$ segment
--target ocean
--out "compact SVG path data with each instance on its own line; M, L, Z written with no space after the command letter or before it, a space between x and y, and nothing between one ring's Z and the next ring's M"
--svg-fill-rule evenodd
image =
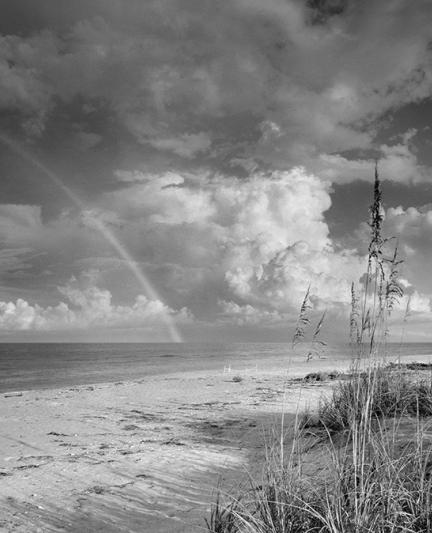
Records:
M232 371L265 367L273 363L280 363L303 359L306 352L299 347L294 353L290 343L232 343L228 344L182 343L23 343L0 343L0 392L65 387L96 383L139 379L149 375L167 374L179 371L202 370L222 370L229 365ZM394 356L423 355L432 354L432 343L408 343L388 345L388 353ZM334 360L337 368L337 361L348 357L351 349L346 345L333 345L326 348L325 358Z

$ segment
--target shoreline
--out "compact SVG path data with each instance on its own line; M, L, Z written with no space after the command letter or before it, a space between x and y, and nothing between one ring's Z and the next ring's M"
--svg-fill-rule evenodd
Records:
M96 343L98 349L94 352L88 351L68 352L65 358L55 350L44 354L43 350L38 349L35 359L31 352L24 351L18 352L16 360L14 353L3 355L0 349L0 364L2 371L0 378L0 394L33 390L48 390L81 386L130 381L160 376L199 371L215 373L222 372L225 366L231 368L233 372L245 373L266 372L272 368L289 371L302 367L307 374L311 365L326 366L332 361L333 370L338 370L354 357L348 346L342 345L329 346L329 351L324 358L306 362L307 347L299 346L293 351L289 344L274 343L278 348L276 352L268 351L269 343L258 345L251 343L251 351L247 352L247 345L240 343L241 351L218 351L218 344L208 344L202 355L197 348L200 344L182 345L180 352L170 351L169 346L157 353L152 353L147 345L143 345L143 352L115 350L101 356L104 347ZM404 361L412 357L423 359L432 356L423 353L424 349L416 351L415 345L411 351L406 345L403 349L413 353L407 354L400 354L400 346L388 346L394 349L395 355L389 356L387 360L395 360L401 356ZM113 344L107 344L108 349L112 348ZM345 347L347 351L341 351L341 346ZM432 345L427 345L427 349L432 349ZM186 352L190 346L191 352Z
M331 371L335 369L335 361L322 359L304 363L276 365L250 373L233 368L229 371L200 370L148 376L137 380L87 384L78 386L2 393L2 423L0 467L0 531L27 533L38 531L124 531L158 533L193 533L206 530L202 527L220 477L224 480L224 488L244 478L247 471L260 469L269 435L279 429L282 412L288 424L297 411L314 408L321 396L331 391L332 382L306 383L297 379L310 372ZM240 381L232 380L238 373ZM416 361L425 357L412 356ZM338 360L338 370L344 370Z
M329 357L315 358L307 362L304 356L297 354L293 356L268 356L260 358L256 357L235 362L234 364L223 360L212 362L210 368L202 368L195 370L189 368L178 370L174 368L159 368L155 371L130 379L119 376L110 379L73 381L69 383L38 386L28 388L22 387L14 388L0 385L0 396L41 391L51 391L92 386L106 386L118 383L132 383L161 378L165 376L183 376L200 374L205 375L210 373L216 375L221 374L229 376L237 374L247 376L258 375L263 373L268 374L284 372L288 380L303 376L309 372L322 371L347 371L354 359L351 355L341 358L333 358ZM385 357L385 363L396 362L400 357L402 362L413 362L422 361L432 363L432 353L430 354L410 354L389 356ZM231 367L229 372L224 372L224 367ZM365 357L364 362L369 360ZM259 359L260 365L256 363Z
M250 456L262 453L267 429L283 410L287 412L296 408L301 387L297 384L287 393L284 369L274 370L244 377L241 382L234 382L231 374L197 371L165 376L152 376L137 381L23 392L21 396L2 397L3 429L1 436L0 484L0 530L20 532L41 531L123 531L142 531L144 522L148 532L200 531L219 478L236 479L248 468Z

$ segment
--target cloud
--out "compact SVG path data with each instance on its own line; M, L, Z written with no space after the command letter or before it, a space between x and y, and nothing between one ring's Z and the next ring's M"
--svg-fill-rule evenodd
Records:
M233 302L221 301L220 305L222 313L218 323L223 323L230 324L234 323L238 326L261 326L259 327L280 326L287 317L276 311L269 311L256 308L249 304L241 305Z
M94 291L82 305L103 314L104 304L114 317L114 301L133 302L138 291L125 262L112 261L115 252L98 228L98 220L107 226L153 282L169 310L188 308L203 320L229 320L273 324L292 315L310 282L314 308L343 309L349 298L349 285L363 274L363 253L345 249L333 239L326 217L332 202L332 184L370 179L373 168L371 153L381 153L380 172L382 179L415 184L431 180L416 147L425 131L397 132L391 116L408 103L421 102L432 95L431 32L429 23L432 7L428 0L390 2L243 0L222 3L209 0L129 1L127 11L120 0L105 2L74 2L64 15L29 2L28 12L40 14L20 34L0 36L0 110L6 134L32 145L35 153L47 158L72 190L81 190L86 209L63 209L55 192L40 205L0 205L0 239L6 250L3 259L4 272L23 282L23 290L35 290L21 300L40 303L36 316L58 315L54 288L90 266L101 267L100 287L110 287L110 294ZM400 235L404 253L413 259L406 278L419 277L419 300L430 293L424 266L432 258L427 250L430 206L423 209L387 212L388 233ZM27 204L40 204L40 192L25 191ZM66 307L75 325L80 321L73 303L67 299ZM24 171L40 176L41 165ZM68 160L74 149L81 157ZM37 307L28 302L27 315ZM32 276L33 288L23 281Z
M78 131L76 135L77 146L80 150L85 151L93 148L99 144L102 140L102 136L98 134L92 132Z
M188 323L191 319L190 313L184 308L177 313L158 300L151 300L141 294L137 296L134 303L129 306L113 304L111 292L88 283L84 286L74 278L66 285L58 289L67 302L61 302L54 306L42 307L37 304L33 305L23 299L19 299L15 302L0 302L0 331L56 331L105 329L109 328L122 329L137 329L146 331L151 335L156 331L164 330L167 317L177 323Z
M112 251L108 243L100 238L100 233L96 233L85 231L95 216L101 217L104 222L113 223L117 220L107 215L100 214L98 210L89 210L79 214L74 210L64 210L56 217L47 221L43 220L41 207L32 205L0 204L0 237L2 244L12 250L17 250L25 248L31 253L46 256L48 263L51 259L58 264L63 259L66 265L77 256L85 255L89 250L93 250L93 254L98 251Z
M30 236L34 235L35 232L42 227L41 214L41 210L40 206L19 205L9 204L4 204L0 206L0 232L3 242L16 244L22 242L28 242Z
M0 237L14 249L28 249L30 256L23 259L21 271L25 268L35 277L36 283L46 283L47 277L41 273L49 270L51 285L57 277L77 274L83 267L94 266L103 268L105 279L120 294L127 289L129 298L133 293L127 264L106 262L114 254L110 243L102 239L95 220L103 221L148 274L156 288L163 288L164 297L176 310L186 306L207 320L221 311L218 302L222 299L240 306L257 306L265 312L284 312L296 305L308 283L312 281L314 292L329 286L328 292L333 291L333 300L324 294L323 299L335 302L349 281L341 284L341 278L357 272L348 265L357 260L348 253L335 251L323 213L331 206L329 184L298 167L289 172L255 173L248 180L224 175L180 173L147 174L142 172L117 171L120 189L101 196L97 204L82 212L66 211L48 222L42 221L41 210L38 206L0 205ZM42 260L30 259L35 250L44 256ZM332 268L339 275L331 275Z
M254 272L247 269L238 269L227 273L229 283L236 295L251 301L260 302L277 309L288 310L298 306L310 283L312 299L315 308L321 309L349 303L351 282L358 280L364 270L364 259L349 251L336 251L331 245L321 249L313 249L310 242L299 241L275 254L270 260L264 263Z
M400 206L387 209L385 220L385 230L387 235L394 236L397 240L401 257L405 261L402 265L403 276L408 279L410 283L415 283L415 289L424 295L431 295L430 277L428 269L424 267L432 262L432 209L430 204L420 207L409 207L405 209ZM412 292L413 288L407 290Z
M120 171L124 189L105 195L102 203L107 210L112 210L128 220L124 234L131 248L144 257L150 271L158 271L159 283L186 304L202 320L213 320L219 324L234 324L245 326L279 327L293 321L309 283L311 287L311 301L316 312L328 309L328 315L336 324L348 319L351 282L358 284L366 269L366 251L341 248L331 237L324 215L331 205L330 185L299 166L288 172L253 173L247 180L226 176L179 174L146 175L137 171L131 175ZM386 211L385 235L399 235L399 249L403 257L412 249L407 266L402 265L402 273L409 281L416 280L416 287L407 287L406 294L412 295L413 313L426 313L429 308L430 283L422 265L432 260L423 250L429 250L431 212L425 208L422 213L415 209L392 208ZM407 302L405 297L401 303L396 314L403 312ZM147 228L145 246L141 245L143 228Z
M40 210L33 206L0 206L0 233L4 240L22 249L36 249L44 254L43 269L54 271L50 279L79 273L83 268L96 267L101 270L101 282L113 288L113 297L134 299L137 291L126 262L112 260L113 248L102 238L95 220L103 221L146 273L171 309L187 308L202 321L222 321L230 315L237 324L261 323L274 326L293 317L310 283L313 308L318 311L327 308L336 312L349 306L351 282L357 283L364 273L366 264L365 252L341 248L331 237L325 214L331 205L331 185L300 167L287 172L253 173L246 179L223 175L167 172L158 174L117 170L118 188L100 197L94 207L82 212L65 212L48 223L42 223ZM402 255L411 257L405 273L408 282L418 278L419 284L411 292L417 291L420 299L427 297L429 281L422 266L425 260L432 260L428 255L432 215L429 209L399 208L388 209L385 223L387 235L399 235ZM110 311L107 316L114 320L114 306L110 303L111 293L95 292L90 295L95 309L83 299L82 307L100 318L105 304ZM22 259L28 272L40 272L30 254ZM71 289L64 293L69 302L80 304ZM53 266L61 254L62 261L59 268ZM76 293L81 299L87 295L80 290Z
M206 317L210 312L227 314L228 304L218 305L219 301L228 302L232 310L246 310L251 321L252 307L273 318L279 313L289 312L296 308L310 282L317 307L341 305L349 301L351 280L358 280L364 269L364 258L349 250L339 250L331 240L324 215L331 204L329 184L299 167L288 172L256 173L246 179L224 176L196 176L171 173L156 175L117 173L126 187L104 196L103 205L109 211L114 211L127 221L124 234L129 247L146 258L150 269L153 261L158 263L160 284L174 292L179 290L196 315ZM146 228L146 243L142 244L142 228ZM188 275L189 269L193 269L193 276Z
M36 252L31 248L19 248L15 247L13 248L4 248L0 250L0 272L3 278L7 277L9 280L14 277L18 279L30 275L28 272L31 268L31 259L40 254Z
M230 322L243 326L281 327L294 319L309 284L314 311L329 310L329 315L339 321L345 320L350 301L350 286L364 275L366 264L365 252L342 248L332 238L324 215L331 205L331 185L300 167L287 172L254 173L245 179L224 175L166 172L157 175L136 171L117 171L118 187L100 197L93 207L82 212L68 211L47 222L42 221L40 209L34 206L0 205L0 237L9 243L17 275L33 274L34 286L57 280L93 267L100 269L99 278L84 286L62 282L61 292L67 303L51 304L57 297L51 292L48 302L43 305L30 304L25 296L18 302L4 304L4 323L9 327L43 329L107 327L129 327L156 322L165 312L181 320L189 316L188 328L201 324L227 326ZM430 280L423 267L432 260L430 243L432 212L427 205L421 209L389 208L386 213L385 234L399 236L401 254L409 259L403 271L408 294L412 295L413 311L425 313L429 306ZM111 245L102 238L95 220L102 220L145 272L162 298L155 303L155 298L136 297L137 287L126 262L114 259ZM113 304L113 299L134 304ZM35 250L44 254L41 259L35 256ZM112 287L109 292L99 286ZM416 287L409 286L415 278Z
M411 140L414 135L410 130L404 135L401 143L390 145L382 144L377 151L377 156L379 160L379 171L381 179L395 182L416 184L424 182L430 182L432 179L430 170L419 163L415 150L411 145ZM350 159L338 154L321 154L309 165L317 175L334 183L345 184L358 180L371 181L375 160L367 158Z
M388 242L384 245L384 258L390 258L393 254L394 246L398 247L398 259L403 262L397 266L401 284L404 290L404 295L395 306L393 319L402 323L408 308L410 317L409 328L418 327L419 321L430 319L432 296L429 271L424 267L432 262L432 207L428 204L421 207L412 207L404 208L400 206L388 208L384 213L383 234L389 238ZM357 233L358 241L368 242L370 230L366 223L362 223Z
M405 209L400 206L393 208L389 208L386 212L385 225L387 233L396 237L400 243L401 251L407 260L406 268L424 270L419 263L430 257L432 260L432 210L430 205L426 205L420 208L412 207ZM424 279L425 272L419 279Z
M44 53L48 58L57 52L55 40L50 33L44 33L29 39L23 39L17 36L0 36L0 110L14 111L23 115L23 124L28 133L38 135L43 131L47 113L53 106L52 98L55 94L52 87L45 81L44 75L35 63Z
M204 221L215 214L215 207L211 201L211 190L200 185L195 176L184 176L171 171L161 175L153 175L140 172L117 171L116 174L122 182L136 183L130 187L123 189L117 193L104 195L109 209L119 213L128 218L143 215L154 223L176 225L185 223L190 224L194 222Z
M412 315L414 313L421 313L430 314L432 309L431 306L431 298L425 295L420 294L416 290L410 291L411 293L406 295L401 299L399 307L404 311L406 311Z
M208 134L202 132L195 134L184 134L176 138L149 139L149 143L156 148L163 150L169 150L183 157L191 158L198 153L206 151L210 147L211 143Z
M432 8L427 0L418 0L415 10L408 0L393 2L349 2L336 4L271 0L266 3L240 0L216 6L214 2L199 0L184 4L179 1L134 3L127 13L107 5L99 5L98 16L88 16L95 10L76 11L68 26L54 31L46 30L27 36L5 36L0 41L0 108L22 112L28 132L41 132L47 118L62 112L62 107L79 99L97 109L101 106L116 119L118 130L127 129L138 142L185 159L206 158L210 166L233 159L253 157L262 164L280 168L303 163L312 171L317 156L373 147L379 117L404 105L428 98L432 92L432 77L429 17ZM329 176L339 177L341 161L328 156L324 161ZM398 152L397 146L389 146L386 159L396 158L398 164L412 155ZM93 145L98 138L86 136L82 142Z

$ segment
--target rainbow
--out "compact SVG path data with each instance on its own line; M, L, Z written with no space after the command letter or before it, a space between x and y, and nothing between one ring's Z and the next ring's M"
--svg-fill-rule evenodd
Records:
M114 249L120 258L124 260L130 270L135 277L149 299L162 301L157 291L149 280L144 271L114 233L98 218L92 216L92 225ZM87 209L85 204L70 188L66 186L62 180L47 167L36 158L24 149L16 142L3 133L0 133L0 140L15 153L38 169L70 199L72 203L82 211ZM163 320L172 342L183 342L182 336L176 325L172 316L167 311L163 315Z

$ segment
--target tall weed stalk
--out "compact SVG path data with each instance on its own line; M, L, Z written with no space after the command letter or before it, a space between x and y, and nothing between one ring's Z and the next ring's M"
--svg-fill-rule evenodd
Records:
M362 368L354 366L350 378L336 385L331 396L322 400L318 410L318 422L297 426L290 454L283 455L284 442L280 443L280 454L284 459L268 456L264 479L259 483L253 483L250 491L242 496L242 508L229 501L223 511L213 512L212 531L222 533L407 533L432 532L432 448L425 437L428 427L424 419L432 416L432 378L420 379L403 375L399 365L391 368L382 366L380 356L385 348L391 312L403 295L403 289L398 279L400 261L397 245L389 255L387 249L392 240L384 238L382 230L383 220L381 185L376 165L373 202L370 209L370 242L368 248L367 269L363 285L363 294L359 295L353 283L351 290L350 339L357 352L357 359L367 363ZM309 288L302 304L292 346L304 339L310 323ZM313 339L318 337L324 320L324 315L315 328ZM322 443L310 449L311 431L315 443ZM215 517L221 519L216 525Z

